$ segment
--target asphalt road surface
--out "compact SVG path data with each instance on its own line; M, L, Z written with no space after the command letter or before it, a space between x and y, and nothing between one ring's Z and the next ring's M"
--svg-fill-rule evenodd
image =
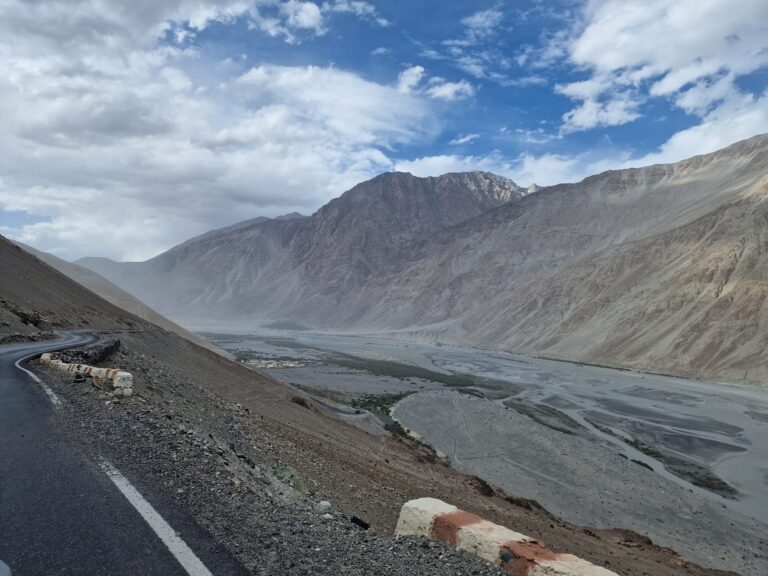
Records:
M16 366L16 362L32 354L84 343L93 337L69 333L57 342L0 346L0 561L8 565L15 576L102 575L119 576L182 575L201 576L246 573L242 567L182 510L155 488L138 478L126 478L95 454L84 454L68 436L59 432L54 404L41 385Z

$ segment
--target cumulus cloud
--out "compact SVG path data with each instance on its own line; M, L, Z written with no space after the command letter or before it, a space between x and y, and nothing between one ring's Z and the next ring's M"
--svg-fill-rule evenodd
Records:
M320 7L312 2L294 0L288 0L281 4L281 12L285 15L287 26L291 28L304 29L312 30L316 35L323 35L326 31L324 19Z
M194 234L250 216L312 210L357 182L392 167L389 155L394 147L431 136L435 125L427 96L400 92L396 86L369 81L353 73L332 67L248 65L242 60L215 61L198 46L176 44L175 29L199 32L211 24L241 18L254 22L268 14L287 29L320 33L318 14L304 2L259 4L241 1L136 0L115 10L114 4L84 0L65 4L51 0L21 3L10 0L0 4L0 66L0 105L4 112L0 132L0 210L26 212L31 217L8 232L20 240L68 258L97 253L118 258L143 259Z
M639 103L628 95L622 94L602 100L594 98L587 98L577 107L568 112L563 117L565 132L585 130L605 126L615 126L628 123L640 117L638 110Z
M475 95L475 89L467 80L461 80L457 82L450 82L441 77L430 77L424 88L419 88L426 74L426 70L421 66L417 65L408 67L399 74L397 84L398 91L403 94L409 94L418 92L432 99L453 102L466 99Z
M421 82L425 73L425 69L421 66L416 65L407 68L399 74L397 85L399 92L407 94L412 92Z
M735 3L722 0L658 0L651 2L640 0L591 0L586 6L582 19L570 35L559 35L556 40L559 50L550 46L550 52L567 54L569 61L590 74L587 80L559 86L558 91L579 102L577 106L563 117L565 131L576 131L627 123L639 118L641 105L653 97L667 98L690 114L705 117L717 106L731 107L748 95L737 84L737 78L768 65L768 3L761 0L745 0Z
M473 96L475 92L474 88L467 80L461 80L457 82L448 82L441 78L437 77L430 79L428 87L425 92L429 97L434 99L452 102L469 98Z

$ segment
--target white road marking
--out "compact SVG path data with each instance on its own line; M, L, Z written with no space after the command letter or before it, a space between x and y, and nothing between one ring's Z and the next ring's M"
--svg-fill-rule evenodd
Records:
M55 392L35 374L20 365L22 362L39 354L34 354L18 360L15 364L16 367L29 375L36 383L40 385L47 395L56 409L62 408L62 402Z
M107 459L102 459L100 465L106 474L162 541L190 576L212 576L212 574L182 539L178 536L174 530L118 470Z

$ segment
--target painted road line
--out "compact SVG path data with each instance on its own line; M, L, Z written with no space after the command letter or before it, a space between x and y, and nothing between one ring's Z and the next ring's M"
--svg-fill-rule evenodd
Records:
M100 465L109 478L148 524L190 576L212 576L212 574L182 539L178 536L174 530L120 472L107 459L102 459Z
M40 354L33 354L17 361L15 365L18 369L28 374L36 383L40 385L47 395L56 409L62 408L62 402L53 390L36 375L29 370L21 366L21 363Z

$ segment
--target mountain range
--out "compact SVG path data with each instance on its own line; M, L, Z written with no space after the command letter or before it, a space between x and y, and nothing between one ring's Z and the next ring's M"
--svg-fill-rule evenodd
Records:
M163 314L186 326L201 327L227 323L243 328L267 321L290 321L318 329L381 333L691 376L758 382L768 377L766 287L766 222L768 218L768 135L761 135L709 154L672 164L604 172L577 183L538 188L531 194L507 178L481 172L450 174L435 178L419 178L403 173L387 173L358 185L308 217L252 220L194 238L144 263L119 263L100 258L84 258L79 264L96 271Z

